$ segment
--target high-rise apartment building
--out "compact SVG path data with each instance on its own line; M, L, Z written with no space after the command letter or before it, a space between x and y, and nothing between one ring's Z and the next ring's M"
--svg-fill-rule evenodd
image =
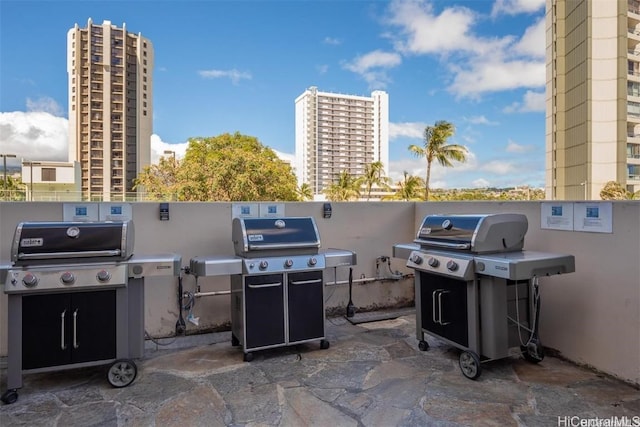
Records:
M353 176L363 176L366 165L379 161L383 164L386 176L388 176L389 148L389 105L388 94L383 91L373 91L370 97L321 92L315 87L310 87L295 100L295 134L296 170L299 186L306 182L312 189L314 194L321 197L323 190L329 186L341 172L346 170Z
M547 36L546 57L547 78L546 87L546 196L551 199L590 200L599 199L599 192L608 181L616 181L631 191L640 191L640 2L633 0L546 0L546 32Z
M144 167L150 164L150 140L152 132L153 100L153 83L152 76L154 60L153 47L149 40L138 34L129 33L124 24L121 29L106 21L100 25L94 24L90 18L86 28L75 27L69 30L67 37L67 64L69 91L69 161L79 161L81 169L81 187L84 199L122 200L126 193L133 192L134 180Z

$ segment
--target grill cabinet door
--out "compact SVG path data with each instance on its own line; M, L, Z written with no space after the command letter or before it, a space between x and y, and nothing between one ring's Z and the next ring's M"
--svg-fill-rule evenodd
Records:
M468 319L467 296L467 282L438 275L420 272L422 328L426 331L447 339L464 347L468 347Z
M69 364L71 360L71 347L68 342L71 331L69 320L69 294L50 294L48 295L31 295L22 297L22 369L32 369Z
M83 362L113 359L116 353L115 290L105 291L43 294L23 297L23 331L22 336L23 358L23 369L32 369L64 365Z
M116 323L115 319L116 303L116 290L110 290L93 292L80 292L71 294L71 310L70 315L72 330L76 333L70 337L70 341L72 349L72 363L112 359L116 357Z
M245 347L249 349L277 345L285 343L284 311L284 287L282 274L272 274L268 275L250 276L245 277L244 291L245 301L245 326L246 340Z
M324 307L323 282L323 275L322 271L313 271L311 272L292 273L288 275L288 310L289 332L289 342L294 342L315 339L324 337L324 322L325 318Z

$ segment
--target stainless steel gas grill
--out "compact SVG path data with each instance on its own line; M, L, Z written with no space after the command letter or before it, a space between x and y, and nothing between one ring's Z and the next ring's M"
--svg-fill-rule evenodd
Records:
M246 362L253 359L253 351L320 340L321 349L329 348L329 343L325 338L325 307L323 270L328 267L355 265L355 254L349 251L334 249L323 252L319 251L321 244L317 227L313 217L286 217L282 218L234 218L232 226L232 236L236 257L230 259L195 257L190 262L191 273L197 276L231 275L231 310L232 346L242 345Z
M0 399L7 404L17 401L17 389L22 387L22 373L41 372L110 364L106 378L113 387L125 387L135 379L137 368L132 359L142 357L144 349L144 277L179 275L181 258L174 254L137 257L133 255L134 237L133 223L129 221L117 222L23 222L17 226L12 244L11 264L0 268L0 280L8 297L8 367L7 390Z
M544 354L538 335L538 321L540 305L538 277L574 272L575 268L575 256L522 250L528 223L526 216L519 214L486 214L482 215L430 215L425 217L413 244L398 244L393 247L394 257L407 259L407 266L415 270L416 335L422 351L429 349L425 334L434 336L462 350L459 361L462 373L472 380L481 375L481 361L492 360L509 356L511 348L518 347L527 360L536 363L543 359Z

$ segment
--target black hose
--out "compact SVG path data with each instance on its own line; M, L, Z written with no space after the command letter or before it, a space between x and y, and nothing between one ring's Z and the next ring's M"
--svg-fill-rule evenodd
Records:
M183 298L183 294L182 275L179 275L178 280L178 297L177 299L179 311L179 316L178 320L176 324L176 335L181 335L185 334L186 330L186 325L182 314L183 310L182 300Z
M346 317L349 318L353 317L355 314L355 308L352 301L352 296L353 274L353 270L351 267L349 270L349 301L346 310Z

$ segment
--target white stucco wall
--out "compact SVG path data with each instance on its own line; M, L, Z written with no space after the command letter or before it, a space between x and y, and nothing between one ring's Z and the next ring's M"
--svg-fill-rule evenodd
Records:
M525 239L525 250L573 254L576 258L576 273L541 278L541 339L544 345L560 351L567 359L586 364L635 384L640 384L640 202L613 202L613 233L594 233L540 229L541 202L437 202L423 203L401 202L356 202L332 203L333 213L330 219L322 218L322 202L285 203L286 216L314 216L318 225L323 248L342 248L357 252L358 264L352 268L354 278L375 276L376 257L391 256L393 244L411 242L422 219L426 214L515 212L527 215L530 227ZM230 203L170 203L170 221L158 220L158 203L134 203L135 243L134 253L138 255L171 252L181 254L183 267L195 256L232 255ZM145 321L147 331L153 336L168 336L174 333L178 312L176 299L177 278L148 278L145 283ZM13 233L19 221L62 220L62 203L0 202L0 260L9 260ZM368 308L403 305L413 298L413 280L407 279L354 285L353 302L357 307ZM200 318L200 329L207 330L228 325L230 307L228 295L198 298L193 313ZM327 307L334 310L347 305L349 288L345 285L327 287ZM7 355L7 296L0 293L0 357ZM202 292L229 289L229 277L205 277L197 280ZM195 290L195 277L186 275L183 280L184 290ZM400 259L392 259L392 269L412 273ZM348 279L348 267L337 269L338 281ZM334 273L331 269L325 276L326 281L334 281ZM199 329L188 323L188 331Z

